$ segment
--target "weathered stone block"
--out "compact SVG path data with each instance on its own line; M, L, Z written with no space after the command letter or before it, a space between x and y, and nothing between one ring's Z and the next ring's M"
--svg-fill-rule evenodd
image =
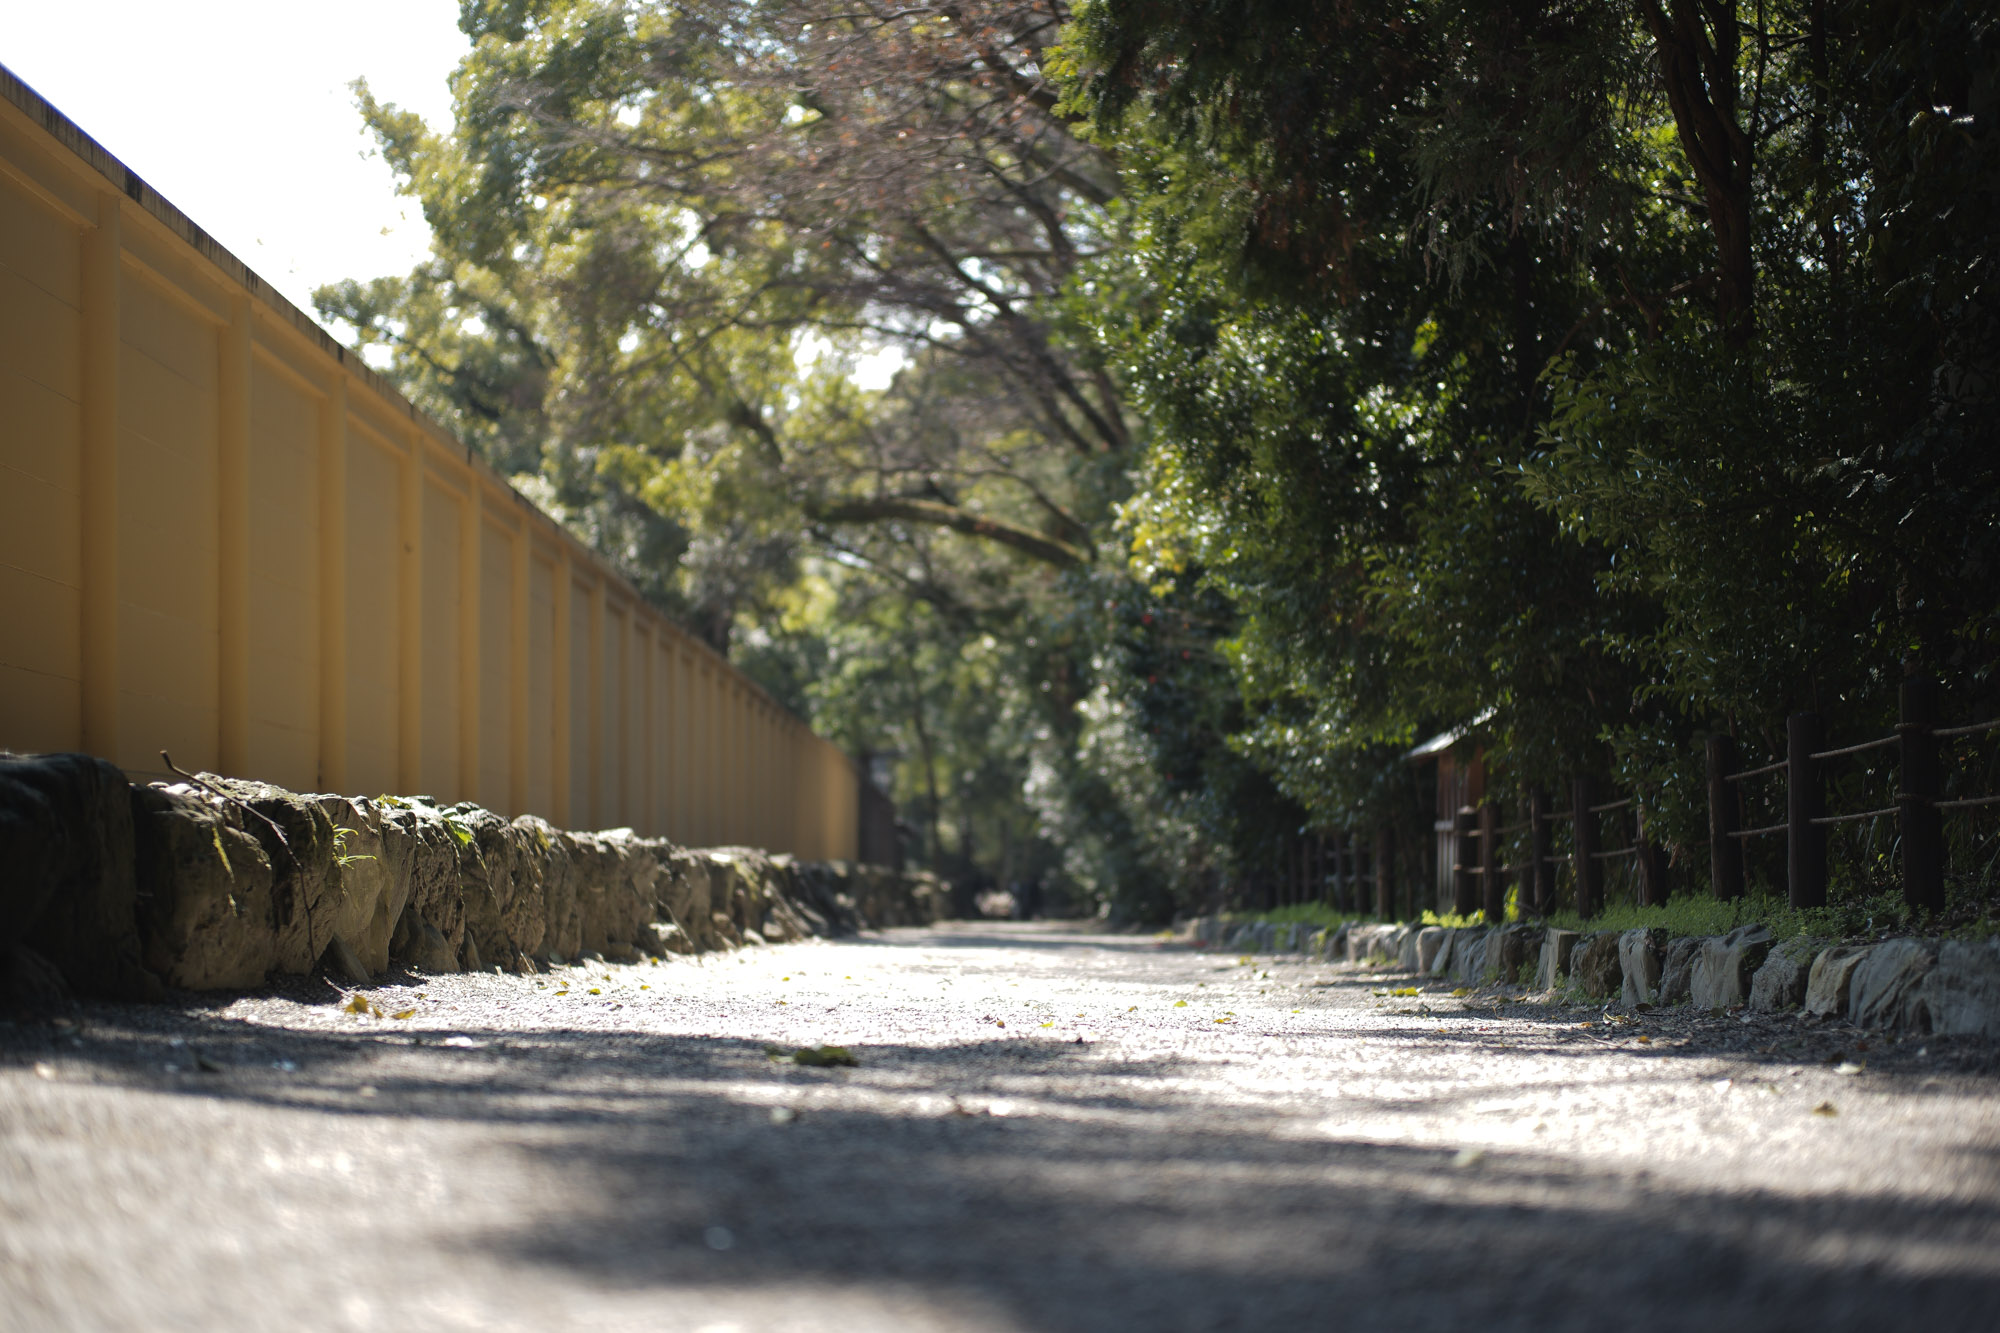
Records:
M351 956L332 960L341 970L370 977L387 969L394 929L406 905L411 887L406 847L393 852L381 834L381 812L371 801L322 795L309 798L333 828L333 865L329 883L332 896L331 944L346 949Z
M1771 950L1774 940L1768 928L1759 923L1737 927L1724 937L1705 939L1696 956L1690 979L1690 1000L1696 1008L1709 1010L1734 1008L1747 1003L1752 978Z
M76 753L39 756L0 755L0 946L27 947L54 966L75 989L139 999L159 993L159 982L143 963L139 929L139 893L134 871L135 835L131 790L121 770L101 760Z
M1682 936L1669 941L1663 954L1657 1003L1661 1005L1676 1005L1685 1003L1690 999L1692 968L1703 941L1700 937Z
M1419 928L1415 933L1416 964L1414 969L1420 973L1435 975L1439 958L1448 941L1448 931L1441 927L1432 926Z
M1857 1027L1876 1029L1928 1030L1930 1020L1919 986L1939 956L1936 943L1914 939L1896 939L1876 945L1854 971L1850 984L1849 1016Z
M272 900L273 871L262 843L239 825L243 812L215 795L183 783L134 788L130 797L135 819L136 879L145 904L141 926L146 964L168 985L193 990L257 987L277 965L278 952Z
M468 803L459 803L442 812L450 828L464 836L458 848L456 872L464 909L466 935L475 942L480 961L510 958L516 953L506 923L514 906L518 846L512 824L492 812Z
M276 947L275 971L305 975L317 966L332 936L339 896L335 825L314 799L262 782L209 778L210 783L227 792L236 804L248 810L239 825L261 843L272 870L271 915Z
M1450 978L1466 986L1482 985L1487 980L1489 951L1495 933L1484 928L1467 928L1455 932L1450 972Z
M1485 963L1486 976L1506 984L1519 984L1524 969L1530 969L1538 961L1544 928L1530 923L1515 923L1501 928L1490 935Z
M1935 1033L1957 1035L2000 1036L2000 938L1975 942L1947 941L1941 946L1936 963L1920 984L1920 995Z
M1624 931L1618 935L1618 948L1621 977L1621 1003L1627 1006L1657 1003L1663 964L1663 952L1667 944L1667 932L1660 928L1640 928Z
M1623 984L1618 951L1619 935L1615 932L1598 932L1586 936L1576 944L1571 957L1570 973L1576 985L1586 996L1597 999L1607 999L1619 993Z
M1845 945L1819 951L1811 964L1803 1007L1805 1013L1821 1017L1839 1017L1847 1011L1853 972L1870 952L1870 946Z
M465 933L465 904L459 881L460 839L470 834L453 827L435 805L424 798L394 799L381 802L380 834L388 854L408 866L408 897L391 942L391 957L430 973L458 971Z
M1569 971L1574 950L1581 937L1578 932L1550 927L1545 933L1539 956L1539 968L1537 976L1537 987L1542 990L1553 990L1562 984Z
M1814 952L1809 942L1794 940L1779 946L1772 951L1753 976L1748 1002L1752 1011L1777 1012L1798 1007L1805 999Z
M430 974L449 974L461 971L460 950L454 949L446 937L430 922L410 914L405 918L412 922L413 937L410 943L407 956L415 970Z
M1380 963L1396 961L1396 926L1381 924L1362 924L1351 927L1347 938L1349 960L1356 963Z

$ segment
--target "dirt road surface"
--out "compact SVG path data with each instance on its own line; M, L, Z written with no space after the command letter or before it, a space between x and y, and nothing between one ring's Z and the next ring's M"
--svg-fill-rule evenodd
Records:
M1409 978L1292 960L1222 958L1155 940L1046 925L951 924L653 965L563 967L542 975L410 978L363 992L381 1012L353 1013L327 983L182 1006L87 1006L67 1021L0 1024L0 1329L962 1330L1163 1330L2000 1329L2000 1061L1991 1042L1881 1039L1787 1020L1602 1013L1410 986ZM857 1065L806 1067L779 1056L831 1044Z

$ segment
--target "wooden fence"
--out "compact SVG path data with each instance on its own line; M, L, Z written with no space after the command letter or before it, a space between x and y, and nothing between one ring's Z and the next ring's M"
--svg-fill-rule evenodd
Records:
M1710 885L1717 898L1734 899L1746 892L1745 842L1782 834L1788 903L1801 908L1825 906L1829 879L1828 833L1839 825L1895 817L1902 894L1913 909L1933 913L1944 907L1947 815L2000 804L2000 794L1945 795L1941 747L2000 729L2000 719L1961 725L1939 725L1937 682L1911 678L1901 689L1899 721L1891 734L1829 747L1818 715L1802 712L1787 719L1785 757L1740 770L1736 745L1728 736L1710 736L1705 744L1709 838L1684 849L1708 848ZM1545 915L1557 906L1559 870L1566 862L1576 910L1588 919L1606 906L1606 868L1630 861L1638 905L1665 905L1674 889L1668 848L1649 834L1645 804L1633 796L1607 793L1589 776L1569 783L1567 808L1556 808L1540 787L1522 791L1518 820L1503 825L1501 804L1491 798L1452 813L1450 900L1438 909L1502 920L1510 885L1522 914ZM1303 835L1280 847L1281 874L1267 899L1273 907L1319 900L1344 911L1416 915L1418 902L1399 903L1391 834L1378 828L1366 842L1355 830ZM1894 751L1897 785L1889 800L1867 808L1830 812L1826 795L1833 764L1878 750ZM1766 779L1781 782L1783 819L1745 828L1745 790ZM1567 829L1567 855L1556 850L1557 833Z

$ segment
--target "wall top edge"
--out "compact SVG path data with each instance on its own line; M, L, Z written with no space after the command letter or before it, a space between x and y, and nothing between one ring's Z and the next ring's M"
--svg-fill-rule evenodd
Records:
M767 705L810 730L810 725L696 634L651 603L623 575L499 474L476 450L411 402L393 385L237 257L1 62L0 96L76 160L157 221L246 293L376 396L440 442L448 442L470 468L491 484L505 490L522 509L541 519L582 564L730 672Z

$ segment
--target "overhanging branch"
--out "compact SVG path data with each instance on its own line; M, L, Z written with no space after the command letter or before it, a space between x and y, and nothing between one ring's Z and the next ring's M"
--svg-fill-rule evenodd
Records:
M939 526L970 536L991 540L1058 568L1075 568L1087 562L1087 553L1074 545L1011 522L937 501L908 497L880 497L872 499L816 503L808 506L808 515L817 521L833 523L864 523L897 520Z

